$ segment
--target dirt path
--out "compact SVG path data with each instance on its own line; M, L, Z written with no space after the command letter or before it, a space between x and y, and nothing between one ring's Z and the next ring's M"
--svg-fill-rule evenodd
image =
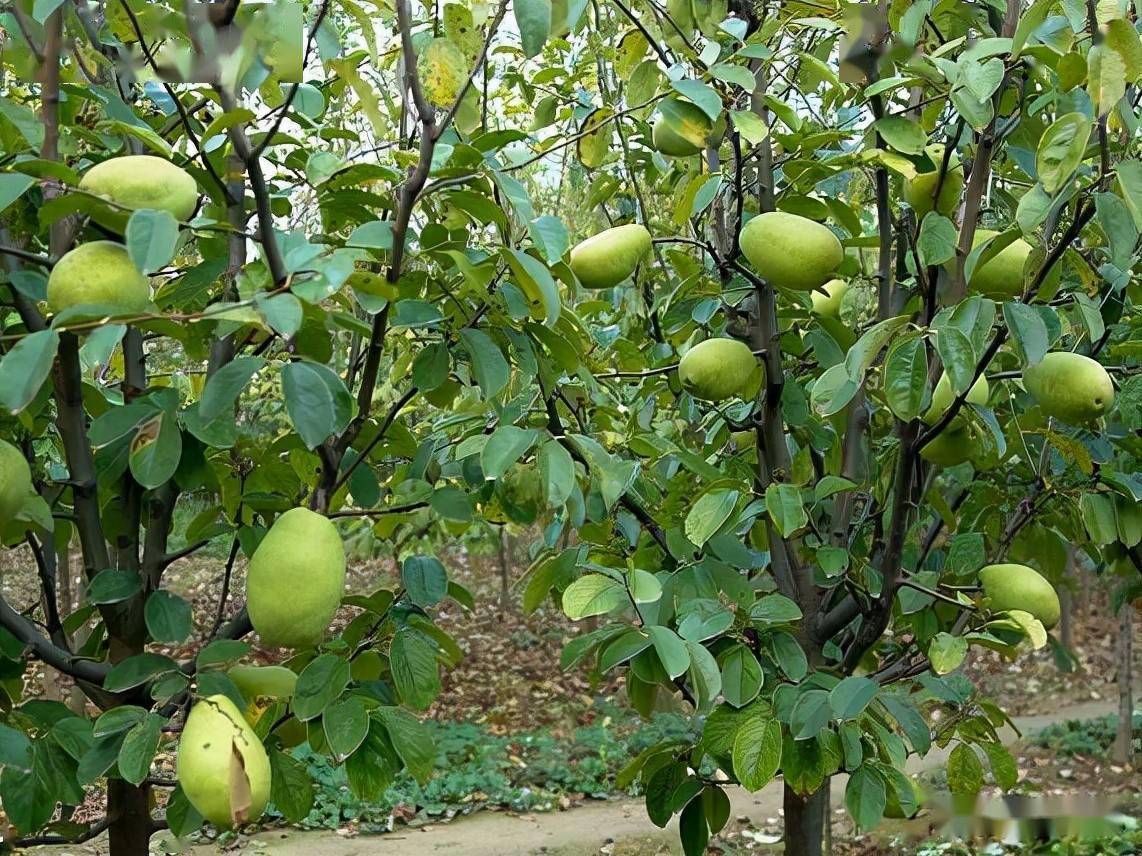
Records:
M590 803L567 811L516 816L500 812L482 812L443 823L371 837L345 838L334 833L275 830L251 837L251 852L276 856L406 856L411 853L459 856L520 856L588 856L610 841L619 843L614 854L678 853L676 821L662 831L648 821L642 800L626 799ZM781 782L776 782L754 795L740 788L726 788L732 804L732 817L745 815L763 826L765 819L776 816L781 806ZM1101 701L1064 708L1054 714L1014 718L1018 728L1026 737L1053 723L1069 719L1086 719L1113 713L1113 703ZM944 765L948 751L934 748L926 758L910 758L909 771L914 773ZM833 806L842 805L846 777L840 774L833 779ZM196 847L189 851L200 856L216 852L214 847ZM1016 733L1007 727L1001 734L1008 744L1018 739Z

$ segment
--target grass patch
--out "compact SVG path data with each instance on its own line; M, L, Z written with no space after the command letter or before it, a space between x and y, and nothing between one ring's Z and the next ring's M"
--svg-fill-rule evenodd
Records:
M1046 727L1034 737L1034 745L1049 749L1059 756L1070 757L1078 755L1094 756L1106 754L1114 742L1119 720L1118 715L1113 715L1084 720L1070 720ZM1136 712L1133 716L1132 727L1136 743L1142 731L1142 713Z

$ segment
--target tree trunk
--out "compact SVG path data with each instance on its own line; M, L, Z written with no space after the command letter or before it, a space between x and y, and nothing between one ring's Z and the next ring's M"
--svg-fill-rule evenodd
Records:
M109 828L109 856L148 856L152 825L149 808L150 798L150 785L134 786L120 779L109 779L108 784L108 816L116 818Z
M1059 589L1059 594L1061 614L1060 619L1060 643L1069 653L1073 653L1073 637L1074 599L1072 593L1071 584L1075 578L1077 568L1075 547L1072 545L1068 547L1063 582Z
M822 845L830 784L826 782L818 791L807 797L802 797L786 785L784 793L785 856L822 856L823 852Z
M500 594L500 612L506 611L509 603L510 578L509 567L509 537L506 532L506 527L502 526L499 529L498 556L499 560L501 589Z
M1118 712L1119 720L1116 738L1112 752L1113 759L1121 764L1133 763L1133 701L1132 688L1133 630L1132 623L1133 607L1128 601L1120 608L1119 615L1118 659L1117 670L1118 700Z

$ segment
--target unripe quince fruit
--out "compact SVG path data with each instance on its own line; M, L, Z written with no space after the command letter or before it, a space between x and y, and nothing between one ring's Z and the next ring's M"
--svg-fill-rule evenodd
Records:
M32 484L30 468L25 458L18 448L4 440L0 440L0 526L5 523L19 512L32 489Z
M810 294L813 312L821 317L839 318L842 301L849 288L849 284L846 280L832 279L818 289L814 289Z
M948 376L945 372L940 378L933 392L930 406L923 416L923 421L930 425L937 423L948 409L957 396L952 387ZM987 403L990 390L988 382L982 374L971 387L965 399L967 403L983 406ZM964 424L962 407L960 411L949 423L949 427L958 428Z
M177 778L186 797L205 819L222 829L251 822L260 817L270 797L271 769L264 747L233 703L225 695L215 695L197 702L188 715L180 740L177 761Z
M964 170L958 156L954 151L950 157L942 182L938 182L945 151L944 145L931 145L925 150L929 158L936 166L936 170L921 172L904 182L904 198L913 209L918 220L922 220L925 215L935 209L941 214L948 217L952 216L958 204L964 185ZM940 184L939 199L935 199L937 182Z
M126 155L105 160L89 168L79 183L80 188L130 210L151 209L167 211L179 221L187 221L197 208L198 188L194 179L189 173L164 158L148 155ZM122 233L130 216L129 212L115 211L109 213L101 212L94 215L96 220L108 228Z
M287 511L277 519L256 550L250 562L247 577L247 605L251 622L265 644L300 648L311 647L321 641L340 602L344 586L346 562L343 542L334 524L321 514L299 507Z
M1103 416L1112 409L1114 401L1114 388L1110 376L1101 364L1087 356L1064 351L1047 353L1040 362L1025 368L1022 378L1025 388L1035 399L1045 414L1068 424L1079 425L1089 423Z
M976 266L967 284L969 291L998 300L1006 300L1023 294L1025 269L1032 250L1031 246L1021 238L1017 238L995 256L984 263ZM1041 295L1053 295L1057 290L1062 270L1056 263L1039 290ZM977 229L973 238L973 249L999 234L995 230Z
M570 266L582 286L589 289L601 289L613 287L632 275L639 262L647 255L652 245L651 235L644 226L637 224L628 224L605 230L581 242L570 251Z
M145 310L150 300L149 282L137 268L123 245L109 241L95 241L80 245L64 255L54 266L49 277L47 289L47 300L52 312L58 313L75 306L89 305L112 309L119 314L141 313Z
M1023 564L995 564L982 568L979 575L984 592L990 602L990 609L994 612L1004 612L1010 610L1021 610L1031 614L1049 630L1058 623L1061 613L1058 596L1051 583L1033 569Z
M681 359L678 370L679 379L684 389L696 398L708 401L719 401L743 395L753 387L756 393L758 377L764 370L747 345L739 340L727 338L715 338L706 340L692 347Z
M951 467L968 461L971 457L973 450L973 443L970 428L966 425L957 428L949 425L921 449L921 457L934 464L941 467Z
M662 154L669 157L688 157L701 152L706 146L713 129L713 123L708 115L700 108L690 102L674 98L662 100L658 108L658 115L652 128L652 143L654 148Z
M840 241L828 227L799 215L776 211L761 214L749 221L741 231L740 242L742 251L757 273L775 287L794 290L809 291L825 284L843 260L844 254Z

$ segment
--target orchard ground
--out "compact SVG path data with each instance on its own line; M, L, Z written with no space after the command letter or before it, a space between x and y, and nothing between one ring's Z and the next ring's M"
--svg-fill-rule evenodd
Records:
M475 594L476 609L469 611L450 601L443 605L440 625L460 641L467 655L458 667L443 672L444 690L428 713L453 747L446 766L461 757L471 782L458 781L432 792L431 802L401 802L399 793L387 805L361 807L337 798L344 789L331 779L304 829L263 824L261 832L198 841L193 853L210 853L219 849L312 856L449 852L463 856L498 853L609 854L679 853L675 823L663 831L650 824L639 796L614 791L614 775L637 750L645 727L627 705L621 679L595 685L585 671L560 671L559 651L576 630L559 610L543 608L528 617L520 613L516 591L501 605L499 562L496 553L457 551L447 558L450 574ZM1142 788L1135 770L1108 764L1088 726L1042 747L1031 738L1045 726L1068 719L1086 720L1113 712L1115 705L1115 619L1096 577L1085 573L1074 587L1072 635L1079 669L1062 671L1048 647L1007 663L997 654L975 649L965 669L983 693L998 700L1025 733L1022 741L1009 729L1005 738L1016 741L1021 793L1100 793L1134 817L1142 815ZM727 828L710 846L712 853L781 853L780 788L772 787L756 794L732 789L733 812ZM934 833L926 821L887 822L870 836L857 836L841 806L844 778L834 780L834 854L852 856L886 852L927 853L904 847ZM172 588L194 604L197 631L204 634L214 619L211 593L217 590L223 562L212 557L181 561L171 572ZM389 558L350 562L349 589L363 592L394 576L397 568ZM21 563L19 571L3 579L4 595L16 604L35 598L35 572L30 563ZM937 749L911 767L939 788L944 754ZM67 688L41 670L31 680L27 692L67 698ZM526 569L523 534L509 556L508 576L514 584ZM84 845L36 850L46 854L100 854L107 848L98 838ZM658 713L653 728L686 728L683 709ZM102 815L104 793L93 791L75 820ZM173 743L157 757L156 779L173 778ZM168 833L155 836L155 853L178 850ZM1142 664L1142 628L1135 622L1135 674ZM241 592L243 568L238 566L235 588ZM268 663L276 652L259 651Z

